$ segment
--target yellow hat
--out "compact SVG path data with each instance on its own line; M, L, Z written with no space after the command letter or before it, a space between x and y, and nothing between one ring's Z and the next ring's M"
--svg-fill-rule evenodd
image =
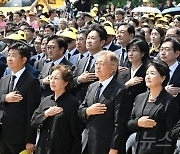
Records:
M103 22L107 19L104 17L100 17L99 20L101 22Z
M101 25L106 26L114 27L113 26L113 25L110 21L106 21Z
M20 154L28 154L27 150L24 150L19 153Z
M108 35L114 35L115 36L116 35L115 31L112 27L108 26L104 26L105 29Z
M158 14L154 17L157 18L162 18L163 17L162 14Z
M162 21L168 23L168 19L165 17L161 17L163 18L158 19L158 21Z
M151 16L155 17L155 13L149 13L149 18Z
M93 10L94 11L98 11L98 8L97 7L93 7L92 11Z
M144 27L149 27L149 24L146 22L145 22L141 25L142 29Z
M154 17L151 17L148 19L153 20L154 20Z
M173 17L169 14L167 14L163 17L171 18Z
M149 18L149 15L147 14L145 14L141 17L144 18Z
M77 33L77 29L73 27L68 27L70 28L67 28L63 31L71 31L75 33Z
M14 33L2 39L4 41L2 42L8 43L10 41L14 40L18 41L21 40L26 41L26 34L22 31L20 30L16 33Z
M44 21L49 24L50 23L49 19L44 16L40 16L40 21Z
M87 16L93 18L93 16L91 12L87 12L84 16Z
M161 24L156 24L155 28L156 27L164 28L163 27L163 25Z
M164 25L162 28L166 30L170 29L169 28L169 26L168 25Z
M75 40L76 38L76 33L72 32L74 31L64 30L60 35L60 36L68 38Z

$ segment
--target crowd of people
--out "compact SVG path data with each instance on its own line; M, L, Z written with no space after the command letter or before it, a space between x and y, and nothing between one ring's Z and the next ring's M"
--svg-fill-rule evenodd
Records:
M97 4L90 5L86 0L75 1L74 6L63 10L51 8L47 0L43 0L44 5L40 4L35 0L28 11L18 10L14 12L10 12L6 15L0 10L0 127L0 154L17 154L26 149L28 154L126 154L176 154L180 152L180 143L178 139L180 132L180 30L180 14L171 14L132 12L133 7L130 0L123 8L117 8L111 3L107 9ZM167 0L161 11L166 8L174 7L175 3ZM148 0L143 0L141 5L154 7L154 3ZM48 11L44 13L43 10L46 5Z

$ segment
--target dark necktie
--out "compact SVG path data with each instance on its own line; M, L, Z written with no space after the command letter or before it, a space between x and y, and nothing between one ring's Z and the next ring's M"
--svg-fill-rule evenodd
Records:
M100 83L97 87L94 97L94 103L97 103L99 98L101 88L104 86Z
M51 66L49 70L48 74L49 76L52 72L52 67L56 65L52 62Z
M71 56L70 52L69 54L68 52L67 60L69 60Z
M124 49L122 49L122 51L120 59L120 66L123 66L124 62L124 59L126 50Z
M14 80L15 82L16 77L17 76L13 75L12 74L11 79L9 86L9 92L12 92L13 90L14 84Z
M90 70L92 59L95 57L91 56L90 56L88 60L88 63L87 63L85 71L88 71L89 73Z

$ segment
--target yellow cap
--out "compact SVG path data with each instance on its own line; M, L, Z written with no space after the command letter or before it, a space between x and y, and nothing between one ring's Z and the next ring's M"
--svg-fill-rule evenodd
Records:
M73 32L68 30L64 30L60 35L60 36L68 38L75 40L76 38L76 33Z
M20 30L16 33L14 33L2 39L3 41L3 42L7 43L12 40L16 40L17 41L21 40L26 41L26 34L22 31Z
M154 17L157 18L162 18L163 17L162 14L158 14Z
M149 15L147 14L145 14L141 17L144 18L149 18Z
M27 150L24 150L19 153L20 154L28 154Z
M103 24L103 26L108 26L113 27L113 24L109 21L105 21Z
M158 19L158 21L162 21L168 23L168 19L165 17L161 17L163 18Z
M91 12L87 12L85 15L85 16L89 16L89 17L93 18L93 16Z
M164 17L170 18L173 17L169 14L166 14Z
M44 16L40 16L40 21L45 21L46 23L50 23L49 19Z
M68 27L70 28L67 28L63 31L71 31L75 33L77 33L77 29L73 27Z
M113 28L109 26L106 26L104 27L108 35L114 35L115 37L116 34L114 29Z
M99 20L101 22L106 21L106 18L104 17L100 17Z
M97 7L93 7L92 11L93 10L94 11L98 11L98 8Z
M151 16L155 17L155 13L149 13L149 16Z

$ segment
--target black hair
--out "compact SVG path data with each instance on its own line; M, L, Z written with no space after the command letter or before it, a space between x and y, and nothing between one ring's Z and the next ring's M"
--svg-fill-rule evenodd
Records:
M142 60L143 64L149 57L149 47L147 42L146 41L139 38L135 38L132 40L131 41L126 47L128 52L128 49L132 46L136 46L142 54L143 53L144 53L144 57L143 55Z
M81 29L81 30L77 32L77 34L81 34L81 33L85 34L86 38L88 34L88 30L86 29Z
M174 50L174 52L179 51L180 51L180 42L175 39L176 38L170 37L166 37L161 43L161 45L166 42L172 42L172 46Z
M131 25L127 23L123 22L119 24L118 27L119 29L119 27L125 25L123 26L127 26L127 30L129 34L134 34L135 37L135 28Z
M52 40L56 40L57 43L59 48L64 48L64 52L63 53L64 55L68 47L68 45L64 38L61 37L56 35L53 35L48 37L48 42Z
M35 31L35 30L32 26L28 26L24 29L26 30L30 30L33 34Z
M56 32L56 29L54 25L48 24L49 25L45 25L44 29L49 28L52 32Z
M166 76L164 82L163 80L162 86L165 87L169 81L170 75L169 77L169 73L170 71L168 66L167 63L163 62L162 60L156 59L157 60L154 59L152 60L151 60L147 66L147 70L150 66L154 66L155 68L159 73L161 77L164 76Z
M23 15L21 11L15 11L14 14L18 14L21 18L22 16Z
M107 40L107 36L108 36L106 31L102 25L98 24L94 24L89 28L91 28L89 32L90 33L92 31L96 31L99 35L101 41L104 40L106 41Z
M10 46L9 50L12 49L18 50L22 58L25 57L27 58L27 62L30 58L31 54L29 46L21 42L16 42L11 46Z

